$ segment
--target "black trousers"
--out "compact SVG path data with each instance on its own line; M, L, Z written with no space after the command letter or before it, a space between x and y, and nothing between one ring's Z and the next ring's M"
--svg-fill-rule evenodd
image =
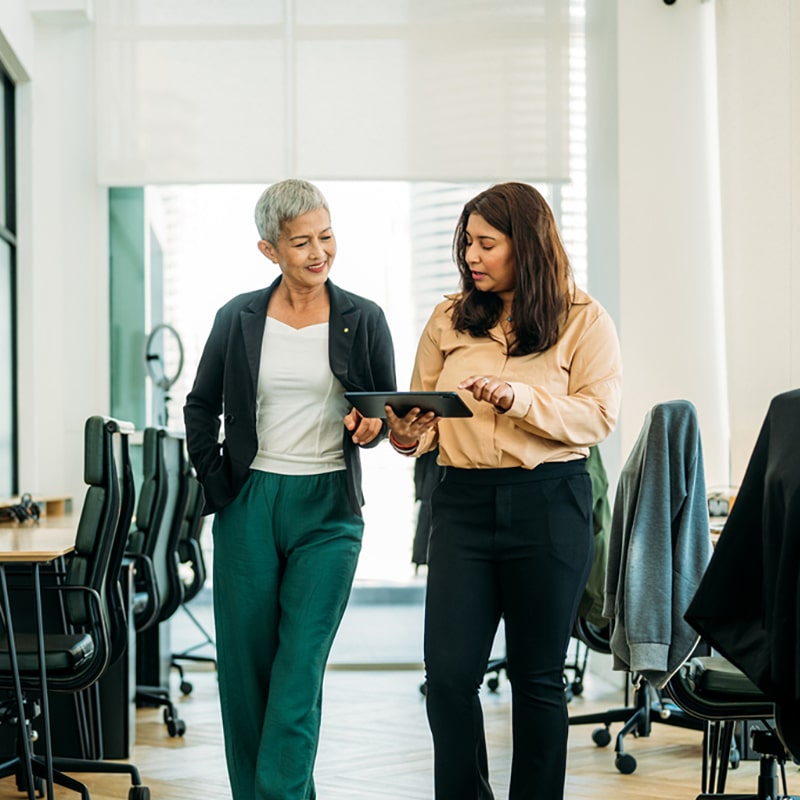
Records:
M561 800L565 781L568 722L563 676L566 651L593 555L591 480L582 461L544 464L532 471L519 469L463 470L448 468L432 499L432 518L425 617L426 707L434 745L435 800L491 800L482 712L478 694L499 622L504 619L508 676L511 684L513 748L509 800Z

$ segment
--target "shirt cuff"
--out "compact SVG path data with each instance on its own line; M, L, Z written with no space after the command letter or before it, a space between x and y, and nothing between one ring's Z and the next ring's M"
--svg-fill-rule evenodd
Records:
M506 416L514 418L524 418L528 413L533 403L533 388L525 383L517 382L508 382L514 393L514 398L509 409L502 413Z

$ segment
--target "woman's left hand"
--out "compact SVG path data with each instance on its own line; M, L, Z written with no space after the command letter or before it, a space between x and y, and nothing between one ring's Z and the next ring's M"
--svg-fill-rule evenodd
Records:
M514 398L514 391L508 383L497 376L474 375L459 383L458 389L470 390L476 400L490 403L502 411L507 411L512 405Z
M363 445L368 443L375 439L380 433L383 424L381 419L363 417L354 407L344 418L344 422L345 426L348 430L353 432L352 441L358 445Z

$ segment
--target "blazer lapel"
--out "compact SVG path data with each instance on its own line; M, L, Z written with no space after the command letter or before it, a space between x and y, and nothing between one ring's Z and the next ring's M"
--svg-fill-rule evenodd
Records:
M276 282L262 292L258 293L248 305L240 313L240 319L249 375L253 387L256 386L260 364L261 349L266 321L266 311L268 302Z
M329 336L329 359L332 372L347 387L346 379L355 335L360 323L361 311L353 304L351 300L329 281L328 285L330 301Z

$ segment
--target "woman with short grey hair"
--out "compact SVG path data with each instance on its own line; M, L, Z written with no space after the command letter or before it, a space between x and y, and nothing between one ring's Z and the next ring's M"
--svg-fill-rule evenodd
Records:
M393 345L384 313L374 302L338 288L328 277L337 251L327 202L317 187L303 180L286 180L270 186L260 197L255 212L259 251L281 271L270 287L236 296L218 311L184 407L187 447L205 493L205 513L214 513L214 602L221 708L228 769L234 800L315 800L313 773L320 727L322 686L326 662L350 593L363 533L360 448L375 446L385 435L385 421L362 417L346 400L345 391L393 391L396 387Z

